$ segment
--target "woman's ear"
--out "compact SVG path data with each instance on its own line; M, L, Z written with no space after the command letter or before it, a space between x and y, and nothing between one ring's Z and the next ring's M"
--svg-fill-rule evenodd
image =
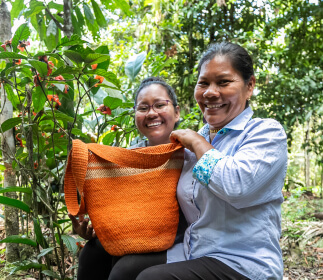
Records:
M175 108L175 114L176 116L175 117L177 123L180 119L180 108L181 107L177 106Z
M255 86L256 80L255 76L251 76L251 78L249 80L247 85L248 89L248 94L247 99L250 99L253 93L254 88Z

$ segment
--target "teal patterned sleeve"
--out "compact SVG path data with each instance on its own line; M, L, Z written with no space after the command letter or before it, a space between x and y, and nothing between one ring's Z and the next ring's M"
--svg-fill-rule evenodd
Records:
M207 151L199 160L193 169L193 177L199 181L202 185L207 186L209 183L210 178L212 174L212 172L215 166L220 159L223 158L223 154L219 152L219 151L215 149L210 149L212 150Z

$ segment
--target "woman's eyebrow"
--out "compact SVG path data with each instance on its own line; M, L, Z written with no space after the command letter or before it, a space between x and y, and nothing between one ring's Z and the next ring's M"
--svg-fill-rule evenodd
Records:
M225 73L217 75L216 76L217 79L228 78L232 78L232 74L228 73ZM199 76L198 80L199 78L199 80L203 79L207 79L210 77L208 76Z

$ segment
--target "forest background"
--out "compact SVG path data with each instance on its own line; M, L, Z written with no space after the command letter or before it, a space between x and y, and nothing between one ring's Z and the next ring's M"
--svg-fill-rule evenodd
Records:
M269 117L278 120L285 128L288 138L289 164L284 188L283 219L281 244L284 256L286 279L323 279L322 203L323 175L323 93L323 36L323 2L314 0L259 0L255 1L235 0L168 0L60 0L44 1L2 0L0 10L0 46L1 122L0 202L3 206L0 227L2 246L0 250L2 279L75 279L78 254L85 242L73 234L64 201L63 182L67 156L73 139L125 147L138 141L140 137L135 128L133 114L133 94L142 79L148 76L161 76L175 88L181 109L181 127L197 130L203 125L202 116L193 97L193 92L197 77L197 63L203 52L210 43L226 40L239 44L247 49L254 59L257 86L250 102L256 117Z

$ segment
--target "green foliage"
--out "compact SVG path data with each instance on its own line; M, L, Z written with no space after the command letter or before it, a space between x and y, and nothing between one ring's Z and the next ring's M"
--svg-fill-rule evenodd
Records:
M131 81L134 81L135 78L138 74L142 66L144 61L146 58L146 54L145 52L141 52L140 54L132 56L126 63L125 66L125 73Z
M23 202L19 200L3 196L0 196L0 204L6 205L8 206L17 208L22 210L28 213L30 212L30 207L26 204Z
M66 219L62 184L66 162L72 139L80 139L86 143L95 142L107 145L127 146L138 136L133 119L133 93L141 80L148 76L161 76L175 88L181 109L181 123L179 127L197 130L203 125L203 119L193 95L197 74L197 63L209 43L226 40L240 44L252 54L257 80L257 89L251 103L257 117L273 117L283 124L289 139L290 163L287 174L286 188L293 193L293 198L289 199L291 207L284 215L296 222L309 212L307 205L297 205L297 201L308 188L303 175L304 163L304 148L309 151L313 168L311 189L322 193L319 184L323 170L322 71L322 37L320 33L322 4L299 0L277 1L267 1L265 6L254 0L225 1L227 5L219 5L216 0L196 1L161 1L157 0L143 1L109 0L72 1L71 27L66 23L64 7L60 1L12 0L11 20L24 16L26 22L17 29L12 39L12 49L8 46L7 51L0 47L0 78L8 99L14 105L14 117L2 123L0 133L14 129L17 149L13 156L13 169L19 178L19 186L0 189L0 193L17 192L20 199L10 199L0 195L0 203L23 209L25 217L31 217L38 251L37 258L18 264L15 270L40 269L42 273L55 279L65 279L64 260L60 255L60 268L56 275L50 264L49 256L63 253L66 247L74 257L78 249L77 241L65 232L72 226ZM21 53L18 47L31 38L39 39L39 46L32 48L27 45L25 52ZM298 238L299 230L295 227L285 234ZM96 109L101 105L107 106L100 111ZM4 165L0 165L0 171L6 170ZM304 128L309 121L309 130ZM44 235L44 229L51 234Z
M25 236L11 235L13 236L9 236L4 239L0 240L0 243L13 243L24 244L29 245L35 247L37 246L37 243L33 240L25 237Z

